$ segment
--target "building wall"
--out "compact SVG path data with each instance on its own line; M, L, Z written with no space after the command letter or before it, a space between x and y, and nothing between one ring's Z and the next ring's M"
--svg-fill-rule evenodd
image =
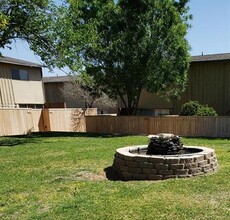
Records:
M77 98L68 97L63 95L63 91L65 90L65 86L69 86L62 82L57 81L59 82L44 82L45 93L46 99L46 107L53 108L85 108L85 102L83 99ZM98 112L98 114L116 114L117 112L117 107L113 108L109 108L106 106L101 105L103 104L94 104L93 108L97 108Z
M46 100L47 105L50 106L54 105L62 107L63 106L65 106L67 108L84 108L85 106L84 101L82 100L76 100L72 98L68 97L64 97L63 92L62 92L65 88L65 86L63 82L48 82L44 83L44 84ZM61 104L62 102L62 106Z
M191 100L196 100L202 104L206 104L212 107L217 111L218 115L226 116L230 115L230 60L226 61L212 61L192 62L190 65L188 81L187 87L185 91L181 96L180 100L168 102L162 98L155 94L151 94L144 90L141 94L140 100L138 106L138 108L147 110L145 114L151 114L152 109L158 110L162 110L167 109L172 110L169 114L179 114L181 110L181 106L185 103ZM123 107L120 99L119 101L119 107Z
M8 65L0 64L0 107L3 106L11 106L15 105L15 99L14 95L12 82L10 72L9 66Z
M173 106L173 104L169 101L163 98L158 95L150 93L145 90L143 90L141 94L140 99L138 104L138 108L145 109L171 109Z
M57 83L44 83L45 92L46 102L47 103L64 103L65 101L63 96L61 90L63 87L63 83L61 82Z
M204 61L200 62L192 62L190 66L188 84L186 91L182 94L181 99L177 101L173 101L169 102L160 97L155 94L151 94L144 90L141 94L140 100L138 106L139 109L148 110L143 114L152 114L156 115L156 112L164 112L161 114L167 114L163 111L168 110L170 114L179 114L183 104L191 100L196 100L202 104L207 104L215 109L219 115L227 116L230 115L230 61ZM84 102L67 99L65 101L68 107L84 107ZM118 98L118 108L122 108L123 106L120 100ZM60 97L59 95L55 95L56 97Z
M0 63L0 105L4 107L5 106L13 106L19 104L44 104L45 100L42 82L41 80L42 76L41 68L35 67L30 67L17 65ZM29 80L28 81L20 80L13 80L11 77L11 69L26 70L28 71Z
M210 61L208 62L194 62L190 64L190 67L188 85L186 91L183 93L181 98L179 101L175 101L173 107L173 113L177 115L180 111L182 105L187 102L191 100L196 100L202 104L207 104L212 107L217 111L218 115L230 115L230 61Z
M45 102L44 98L43 93L42 83L38 81L28 81L12 80L13 87L15 98L15 103L20 104L44 104Z
M85 105L84 100L79 99L77 100L72 98L66 97L65 99L66 103L66 107L69 108L85 108Z
M143 115L151 115L155 116L162 115L167 115L171 113L172 113L173 104L171 101L167 101L166 99L159 96L159 95L148 92L144 89L141 93L138 105L138 109L140 110L138 113L138 114ZM118 98L118 108L124 108L124 106L120 98Z

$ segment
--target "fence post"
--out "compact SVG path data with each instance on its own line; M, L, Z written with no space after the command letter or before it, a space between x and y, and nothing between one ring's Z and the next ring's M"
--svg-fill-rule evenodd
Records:
M150 129L151 131L150 126L150 117L146 117L147 123L147 128L146 132L147 130L147 135L151 134L150 133Z
M45 132L50 131L51 131L50 121L49 110L50 109L43 109L42 112L43 119L44 125L44 130Z

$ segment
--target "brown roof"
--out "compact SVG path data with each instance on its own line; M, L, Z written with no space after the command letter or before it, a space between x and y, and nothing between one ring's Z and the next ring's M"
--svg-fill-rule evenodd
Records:
M214 54L204 55L192 56L191 58L191 62L196 62L211 61L226 60L230 60L230 53L224 53L222 54ZM0 56L0 63L6 63L18 65L34 67L44 67L43 65L32 62L19 59L9 57L5 56ZM46 78L51 78L49 79L54 81L51 82L59 82L63 81L64 78L62 77L43 77ZM68 77L65 79L69 80Z
M222 54L211 54L207 55L191 56L191 62L196 62L213 61L230 60L230 53L224 53ZM43 77L43 82L45 83L60 82L64 82L69 81L72 79L68 76L57 76L55 77Z
M55 77L43 77L42 79L44 83L48 83L59 82L66 82L71 80L69 76L57 76Z
M9 57L5 56L0 56L0 63L6 63L11 64L24 66L35 67L43 67L43 65L32 62L19 59Z
M197 62L212 61L230 60L230 53L225 53L221 54L212 54L206 55L192 56L191 58L191 62Z

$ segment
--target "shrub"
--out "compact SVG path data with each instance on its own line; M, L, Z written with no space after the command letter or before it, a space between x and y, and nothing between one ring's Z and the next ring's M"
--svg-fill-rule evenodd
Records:
M200 109L199 107L197 114L195 115L200 116L217 116L217 114L215 110L213 108L206 105L207 106L200 106Z
M186 102L183 106L182 104L180 115L183 116L192 116L196 115L198 110L200 106L201 105L197 102L199 101L191 101L187 103Z
M191 101L187 103L186 102L183 106L182 104L180 115L183 116L217 116L217 114L215 110L207 105L202 105L197 101Z

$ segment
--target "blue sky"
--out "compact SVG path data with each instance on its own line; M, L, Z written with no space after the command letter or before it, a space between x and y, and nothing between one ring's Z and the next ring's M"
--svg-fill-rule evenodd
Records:
M230 53L230 0L190 0L189 7L190 5L190 12L193 16L193 20L190 22L192 26L188 33L187 38L191 46L191 55L199 55L203 52L205 54L226 53ZM17 41L11 45L12 49L0 49L3 55L13 57L30 61L38 63L41 63L40 58L33 53L29 48L26 42ZM57 69L56 69L51 74L48 70L44 68L43 71L44 76L49 76L64 75L65 73ZM56 0L57 3L60 3L60 0Z
M221 53L230 53L230 0L190 0L190 11L193 16L193 20L191 21L192 27L189 31L187 38L192 48L191 53L193 55L198 55L202 53L206 54Z

